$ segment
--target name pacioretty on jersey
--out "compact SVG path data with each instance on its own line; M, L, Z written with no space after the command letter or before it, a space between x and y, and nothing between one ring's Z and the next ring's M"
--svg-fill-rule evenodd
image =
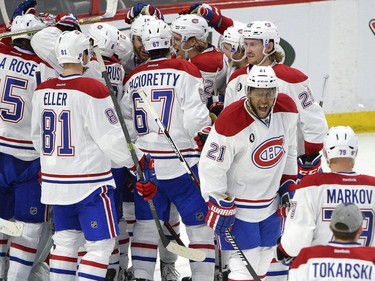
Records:
M147 73L136 76L131 80L129 82L129 86L130 90L136 89L144 87L163 86L168 86L175 87L180 76L180 74L178 74L170 72L154 72L150 73Z

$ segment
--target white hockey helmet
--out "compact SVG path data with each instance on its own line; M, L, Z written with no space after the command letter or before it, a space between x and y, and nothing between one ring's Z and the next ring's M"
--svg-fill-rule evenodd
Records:
M182 42L186 42L189 38L194 37L198 40L206 41L209 34L209 29L207 21L202 17L195 14L185 14L187 15L182 15L176 18L172 23L171 28L172 32L174 32L182 36Z
M119 38L119 43L117 51L115 52L119 59L123 65L130 59L133 53L133 45L129 37L125 35L126 34L120 31Z
M88 55L90 54L89 50L90 48L89 37L82 33L77 30L73 31L66 31L61 34L58 38L55 45L55 52L58 61L61 66L65 63L80 63L84 66L87 66L83 62L83 53L86 49L88 51Z
M272 22L268 21L254 21L250 23L244 28L243 34L243 38L246 39L259 39L263 41L263 44L264 48L268 47L270 40L273 40L275 45L275 50L279 45L280 41L280 37L277 28Z
M142 35L143 27L146 22L154 21L157 20L154 16L146 15L138 15L140 16L136 17L134 21L132 22L130 30L130 38L133 39L133 36L137 36L141 37Z
M158 20L151 22L146 22L143 28L142 37L141 35L143 45L146 51L158 49L169 49L171 45L171 36L172 38L170 27L162 20Z
M356 158L358 150L358 141L357 137L351 127L347 126L339 126L335 127L331 127L324 141L324 153L328 161L334 158Z
M246 83L246 92L248 93L250 90L250 88L277 88L277 77L272 67L270 66L263 66L253 65L250 71L247 76Z
M30 29L36 29L40 28L41 29L47 26L39 19L33 14L26 14L19 16L15 17L13 21L11 26L11 30L12 32L16 32L25 30ZM33 35L33 33L26 33L28 34L24 34L13 36L12 35L12 40L18 39L21 38L27 39L31 39Z
M237 23L234 25L229 27L224 31L222 39L222 43L226 43L230 44L232 49L231 51L233 52L237 51L239 47L243 49L243 32L246 25L241 23Z
M117 51L119 43L119 30L115 27L109 24L103 23L95 23L90 26L88 33L89 37L94 40L94 45L97 45L101 51L102 56L111 57Z

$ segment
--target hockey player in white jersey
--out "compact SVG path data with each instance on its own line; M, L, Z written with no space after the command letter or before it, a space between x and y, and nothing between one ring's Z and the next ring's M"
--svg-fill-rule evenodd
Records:
M241 259L226 240L224 232L229 227L239 246L260 278L264 280L273 256L273 249L280 234L281 219L277 214L280 198L288 195L288 187L296 178L297 171L296 152L296 126L298 115L295 103L289 96L277 92L277 78L272 67L254 66L248 75L246 86L247 98L233 103L224 110L215 123L203 148L199 164L199 170L202 194L209 204L209 211L206 217L206 223L215 230L216 234L220 235L219 244L224 251L231 251L229 261L229 280L253 280Z
M219 51L212 45L208 41L209 27L205 19L200 16L192 14L182 15L173 21L171 26L173 37L173 48L175 53L178 58L186 59L198 67L203 77L204 83L202 98L206 103L211 113L215 114L216 118L220 114L223 107L223 101L226 84L227 65L223 53Z
M297 106L299 113L298 129L297 133L298 141L298 151L299 176L300 178L307 174L312 174L320 169L320 160L321 156L319 152L322 148L323 140L328 129L326 120L323 111L314 100L309 84L309 79L305 74L298 70L280 63L282 60L282 54L278 50L280 38L277 28L272 22L266 21L255 21L248 24L243 33L245 47L249 65L236 71L231 77L226 90L224 106L246 96L244 89L245 80L248 73L253 65L268 65L272 66L278 78L278 83L279 91L288 95L294 100Z
M63 74L58 78L47 81L38 86L33 97L33 103L31 134L33 143L41 158L42 203L53 205L55 232L53 236L55 246L50 255L50 280L83 280L92 279L101 280L105 277L110 256L114 247L118 229L113 193L115 185L111 171L111 160L118 164L130 167L134 165L122 131L107 88L101 83L91 78L83 78L82 75L89 60L90 38L78 31L62 32L58 38L55 50L58 62L63 66ZM152 160L135 147L136 154L147 175L152 174L146 172ZM84 244L87 252L81 259L77 269L78 248ZM137 185L154 185L155 177Z
M8 249L8 236L0 232L0 279L5 278L10 281L27 281L35 258L42 227L42 223L45 222L47 213L45 205L40 202L41 187L38 181L38 174L40 170L39 154L33 147L30 135L31 127L31 100L39 79L46 80L50 77L54 77L54 71L44 63L34 52L30 44L31 34L25 34L12 37L12 46L0 43L0 93L1 98L0 121L0 218L7 220L14 218L17 222L23 222L23 230L20 237L10 237L10 249ZM29 28L44 28L44 24L32 14L18 15L13 19L11 31L15 32ZM9 250L10 263L8 275L4 277L4 262ZM40 67L44 69L44 77L37 78L37 71Z
M176 59L170 59L170 46L171 34L168 25L161 20L145 23L142 35L142 43L150 56L150 61L134 69L127 78L125 85L126 92L121 103L123 111L128 127L134 130L129 133L137 138L135 142L140 149L152 155L155 160L155 169L158 179L158 192L154 198L154 202L160 217L163 221L168 220L169 212L165 209L171 201L175 204L185 225L190 242L190 246L204 251L207 258L202 262L190 262L193 280L202 280L206 278L213 278L214 268L214 254L213 233L204 223L204 217L207 210L207 206L196 187L159 129L155 121L142 101L136 90L143 90L151 104L161 117L171 136L193 171L197 172L197 165L199 158L199 152L196 148L193 138L196 132L202 127L210 124L209 112L199 96L202 89L202 78L198 68L186 60ZM136 221L132 246L132 259L136 280L153 280L159 238L148 205L138 193L135 195Z
M340 126L331 128L324 142L324 153L331 171L303 178L296 187L295 194L291 203L291 209L286 220L284 233L281 238L281 242L278 246L278 258L282 260L297 256L302 248L314 245L328 243L332 237L329 226L333 209L338 203L355 203L362 211L368 223L364 227L358 242L366 246L375 246L374 223L373 225L375 210L375 177L355 173L353 169L358 150L358 141L356 135L350 127Z
M364 222L364 213L354 203L340 203L333 211L330 224L329 225L330 229L333 233L334 239L327 245L320 245L303 248L296 259L292 263L288 279L290 281L319 281L328 280L332 281L369 280L375 280L375 247L363 247L358 240L365 227L361 226ZM371 221L366 221L367 225Z

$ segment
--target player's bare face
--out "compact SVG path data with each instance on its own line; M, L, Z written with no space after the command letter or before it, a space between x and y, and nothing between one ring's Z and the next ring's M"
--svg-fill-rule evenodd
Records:
M262 40L256 39L244 39L245 49L249 64L255 65L259 64L262 60L264 56L263 53L263 44Z
M250 102L251 109L250 110L260 118L262 119L267 117L269 114L274 103L276 96L276 91L275 89L265 88L252 88L250 92L247 96L249 98Z
M138 36L133 36L132 40L134 51L136 55L140 60L145 61L149 58L149 55L144 48L140 37Z
M184 58L184 52L182 51L181 50L182 37L181 35L174 32L172 32L172 46L174 49L175 53L178 59L179 58Z

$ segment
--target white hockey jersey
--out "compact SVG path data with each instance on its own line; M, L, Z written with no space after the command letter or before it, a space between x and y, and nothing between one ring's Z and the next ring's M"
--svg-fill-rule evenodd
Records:
M206 50L190 59L190 62L197 66L201 73L203 78L203 99L207 101L208 98L215 96L224 95L226 86L227 63L226 63L224 54L216 49L212 46L209 46Z
M334 281L371 281L375 280L375 248L371 247L362 247L356 243L344 243L332 242L328 245L320 245L302 249L298 257L293 262L289 271L288 281L323 281L327 280Z
M32 116L32 140L36 149L40 151L42 184L42 196L41 201L46 204L58 204L65 205L79 202L99 187L103 185L115 185L111 171L111 160L121 166L132 167L134 164L130 155L120 124L107 88L97 80L90 78L84 78L79 75L70 75L53 79L39 85L34 94L32 102L33 107ZM139 160L144 153L135 148Z
M234 197L237 208L236 213L236 218L250 222L256 222L264 220L277 210L279 201L278 192L282 178L295 177L297 172L296 149L296 124L298 116L296 106L291 98L284 94L279 94L270 116L268 125L247 111L245 100L237 101L226 108L221 114L215 123L209 135L202 151L199 166L199 172L201 183L201 190L203 197L207 200L211 192L221 192Z
M323 146L323 142L328 130L328 126L323 111L320 107L314 100L312 93L309 87L309 80L307 76L298 70L283 64L277 64L272 67L278 79L278 91L289 95L294 101L296 103L299 114L297 137L298 137L298 144L297 151L298 155L306 154L313 155L319 152ZM226 90L224 104L225 107L237 100L242 99L246 97L246 79L251 67L251 65L238 69L230 78Z
M54 76L53 69L44 64L41 59L31 52L15 47L8 46L4 44L0 44L0 94L1 98L0 113L0 152L8 154L25 161L31 161L39 157L39 153L34 148L31 139L31 118L32 106L31 104L33 93L37 85L36 73L38 68L43 68L42 72L45 76L40 79L47 80L50 76Z
M358 241L363 245L370 246L375 246L374 220L375 212L375 177L361 175L354 173L321 173L305 177L298 183L296 191L292 201L292 207L286 220L284 232L282 236L281 243L285 251L291 256L297 256L301 249L312 245L327 244L332 238L332 233L329 228L331 215L335 207L341 203L355 203L361 210L365 217L362 234Z
M150 61L134 69L127 78L125 85L125 93L121 103L122 112L126 121L128 129L138 148L148 153L153 157L156 174L159 179L171 179L186 173L186 171L173 150L139 95L136 90L144 90L148 100L156 111L176 145L190 166L195 165L199 159L199 152L193 139L196 133L203 127L210 125L209 112L201 98L202 86L202 79L199 70L190 62L180 59L159 59Z

